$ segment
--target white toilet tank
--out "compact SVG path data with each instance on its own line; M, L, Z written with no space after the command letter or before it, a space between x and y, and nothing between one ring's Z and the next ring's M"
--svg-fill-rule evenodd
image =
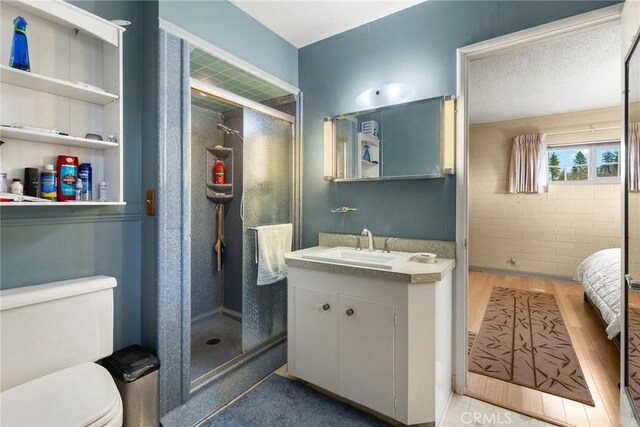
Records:
M93 276L89 277L4 290L0 291L0 334L1 338L0 375L0 392L37 378L85 362L94 362L113 353L113 288L117 286L115 278L106 276Z

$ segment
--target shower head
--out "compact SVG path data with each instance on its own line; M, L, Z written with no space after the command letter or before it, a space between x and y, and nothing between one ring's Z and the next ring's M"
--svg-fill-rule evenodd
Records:
M244 138L240 135L239 131L228 127L222 124L217 124L217 128L224 132L226 135L232 134L239 138L242 142Z

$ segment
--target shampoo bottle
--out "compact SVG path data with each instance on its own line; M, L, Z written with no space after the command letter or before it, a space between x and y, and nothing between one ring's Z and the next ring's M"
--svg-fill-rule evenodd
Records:
M216 184L226 184L225 170L224 166L220 159L218 158L215 165L213 169L213 183Z
M51 200L55 201L57 198L57 177L56 172L52 164L47 164L42 172L40 181L41 187L40 197Z
M26 33L27 22L23 17L19 16L14 19L14 32L11 50L11 54L9 63L10 67L20 69L26 71L30 71L30 66Z
M75 200L76 190L76 184L78 177L78 157L59 155L57 163L57 173L58 177L57 196L58 201L66 201Z

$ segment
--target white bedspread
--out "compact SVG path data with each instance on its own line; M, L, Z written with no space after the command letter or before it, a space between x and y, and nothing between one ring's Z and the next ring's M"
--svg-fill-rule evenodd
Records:
M620 323L619 319L621 311L620 307L621 293L621 253L619 248L598 251L588 257L578 266L576 274L575 280L581 282L587 295L600 311L604 320L607 324L606 332L610 340L620 333Z

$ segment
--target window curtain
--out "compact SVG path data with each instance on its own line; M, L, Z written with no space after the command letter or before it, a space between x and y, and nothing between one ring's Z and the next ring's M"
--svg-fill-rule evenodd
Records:
M546 148L545 135L541 134L517 135L513 141L510 167L509 182L509 193L542 193L548 191L547 180L547 152Z
M628 150L628 175L629 179L628 186L629 191L640 191L640 122L629 123L627 148Z

